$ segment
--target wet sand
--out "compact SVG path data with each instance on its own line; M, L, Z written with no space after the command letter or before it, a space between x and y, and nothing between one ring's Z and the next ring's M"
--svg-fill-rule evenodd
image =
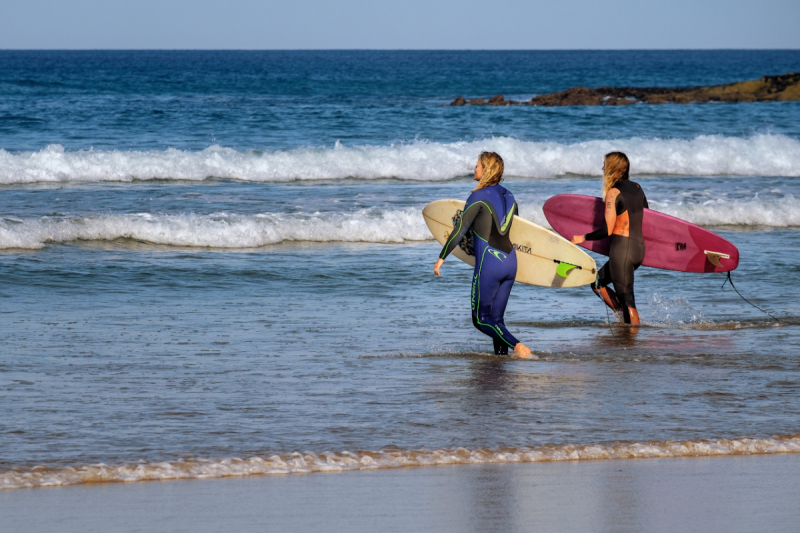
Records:
M100 484L58 488L19 489L0 492L0 508L5 532L58 531L62 532L209 531L324 531L337 532L410 531L463 532L506 531L723 532L755 531L796 532L800 521L800 455L782 455L708 458L622 460L534 464L427 467L328 474L295 475L184 481Z

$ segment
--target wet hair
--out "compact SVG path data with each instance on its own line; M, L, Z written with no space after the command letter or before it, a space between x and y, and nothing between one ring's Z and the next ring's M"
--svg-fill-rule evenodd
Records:
M604 162L603 187L603 195L604 199L609 190L620 180L629 180L630 163L628 157L623 152L611 152L605 155Z
M484 172L483 176L473 191L501 183L504 170L504 163L502 157L498 154L494 152L482 152L479 157L480 162L483 168Z

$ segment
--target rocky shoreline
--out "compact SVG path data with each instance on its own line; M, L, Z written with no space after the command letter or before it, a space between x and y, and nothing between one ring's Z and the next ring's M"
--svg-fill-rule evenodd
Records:
M466 99L460 96L451 102L448 106L509 106L520 105L553 106L655 104L673 103L678 104L713 102L756 102L779 101L800 101L800 72L775 76L765 76L758 80L740 82L722 85L680 88L642 87L602 87L595 89L584 87L571 88L564 91L536 96L527 101L506 100L502 94L488 98Z

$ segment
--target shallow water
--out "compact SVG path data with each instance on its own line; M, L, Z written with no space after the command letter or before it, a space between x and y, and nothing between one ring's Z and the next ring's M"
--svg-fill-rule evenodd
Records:
M369 56L384 81L373 85L367 67L333 90L323 78L302 87L248 80L245 69L232 81L191 77L212 68L158 54L135 56L142 61L179 62L184 81L170 89L151 84L154 75L115 63L114 54L97 53L93 60L60 74L43 52L23 74L7 75L0 85L8 115L28 115L33 104L42 122L25 125L7 117L0 155L0 334L4 340L0 355L0 488L93 481L239 475L255 472L338 470L421 464L561 459L580 449L577 458L797 452L800 388L800 313L797 309L800 148L796 103L547 110L441 108L451 93L478 91L466 75L420 88L396 83L391 65L405 65L403 53ZM546 225L540 206L558 193L598 194L603 152L620 146L628 152L653 208L707 227L738 245L742 260L732 279L743 296L778 318L777 322L741 299L720 274L696 275L643 268L636 275L637 300L645 326L636 334L614 322L588 288L552 290L517 284L505 317L510 330L535 350L536 361L493 357L490 343L471 327L468 304L471 269L452 258L438 279L431 272L440 247L431 241L419 210L435 198L466 198L472 185L467 175L480 149L495 148L507 159L508 179L524 218ZM508 85L548 91L580 83L705 84L691 65L712 65L721 58L707 53L633 54L596 54L575 57L562 76L540 84L524 68ZM180 99L189 94L208 94L208 102L178 112L167 128L125 108L130 102ZM611 70L621 56L646 63L646 77L592 78L581 69L586 56ZM745 54L726 55L707 83L759 76ZM231 132L221 148L190 134L201 118ZM785 70L800 59L795 51L757 55L764 65ZM247 110L258 108L284 129L246 127ZM218 117L214 107L228 97L252 106ZM347 88L367 93L359 100L324 103ZM409 119L417 108L435 115L436 129ZM353 57L329 54L331 77ZM440 56L432 52L417 75L434 72ZM356 117L351 123L325 117L341 108ZM115 76L93 83L109 61ZM622 134L609 126L622 119L633 127ZM654 74L665 62L681 76ZM334 145L343 130L353 134L345 144ZM114 121L103 123L103 110L113 109ZM402 93L410 99L401 105L390 97ZM40 85L59 75L64 85ZM526 123L533 112L550 118ZM481 91L512 93L493 85ZM85 133L74 133L83 116Z

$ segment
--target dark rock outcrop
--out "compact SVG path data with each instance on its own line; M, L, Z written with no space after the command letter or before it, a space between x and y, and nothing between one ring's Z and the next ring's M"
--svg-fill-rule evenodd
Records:
M462 97L457 98L449 105L486 105L497 106L520 105L559 106L592 105L627 105L640 103L649 104L673 103L678 104L710 102L753 102L776 101L800 101L800 73L791 73L777 76L765 76L758 80L706 87L671 88L623 87L604 87L593 89L583 87L571 88L564 91L537 96L528 101L522 102L504 99L503 94L489 98L487 103L483 98L466 100Z

